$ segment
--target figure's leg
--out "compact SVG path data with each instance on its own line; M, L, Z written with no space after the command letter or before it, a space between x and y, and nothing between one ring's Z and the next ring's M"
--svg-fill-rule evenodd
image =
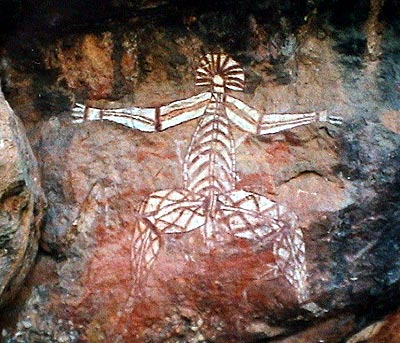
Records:
M306 281L307 273L305 257L305 246L301 229L296 224L297 219L295 215L286 210L283 206L279 205L265 197L257 194L241 190L237 190L220 197L221 205L221 210L219 214L219 221L233 236L250 239L266 239L272 242L273 246L273 250L276 260L275 265L271 270L267 272L267 278L272 278L279 273L284 276L287 280L296 290L300 302L306 301L307 297Z
M236 190L219 196L218 200L220 204L220 210L217 217L218 223L221 227L234 236L249 239L260 239L266 236L279 229L279 221L281 206L261 195L241 190Z
M203 226L205 222L204 203L203 197L185 189L168 189L166 190L158 191L151 194L143 204L140 211L141 215L154 225L155 228L161 233L165 233L169 234L174 233L185 233L194 230Z
M137 223L133 236L131 250L132 275L135 292L140 292L145 284L148 273L157 257L161 244L161 234L181 233L185 233L203 226L205 222L205 218L203 212L203 199L197 195L184 189L180 190L169 189L152 193L142 204L139 210Z
M307 277L307 269L305 257L305 245L302 230L297 226L292 226L287 229L282 231L274 242L273 248L276 259L276 263L282 273L290 284L296 289L298 300L301 303L307 300L308 296L308 292L306 283Z
M160 249L161 239L159 234L153 225L145 219L142 219L137 221L132 239L131 250L131 262L133 286L134 292L140 293L146 282L147 274L155 260Z
M130 262L131 262L131 269L132 287L124 309L125 312L130 313L133 311L135 302L140 296L144 294L144 287L146 284L148 273L158 254L160 248L161 240L160 236L156 229L149 221L142 217L137 219L135 224L132 238Z

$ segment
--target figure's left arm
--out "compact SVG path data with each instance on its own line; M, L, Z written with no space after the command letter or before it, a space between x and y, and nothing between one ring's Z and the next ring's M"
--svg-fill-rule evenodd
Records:
M326 110L306 113L286 114L280 114L270 113L262 114L255 109L247 105L240 100L229 95L226 95L226 107L227 115L232 122L244 131L259 135L263 135L275 133L293 128L299 126L310 124L314 122L326 122L335 125L342 125L342 118L337 116L329 116Z

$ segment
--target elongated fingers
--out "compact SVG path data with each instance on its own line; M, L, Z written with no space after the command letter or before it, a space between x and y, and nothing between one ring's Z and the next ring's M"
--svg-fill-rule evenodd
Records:
M340 126L341 125L343 124L343 118L339 116L329 116L328 118L328 122L331 124Z

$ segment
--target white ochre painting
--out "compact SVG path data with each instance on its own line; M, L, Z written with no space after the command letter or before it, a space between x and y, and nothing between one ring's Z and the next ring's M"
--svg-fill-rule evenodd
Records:
M79 104L74 108L73 115L77 123L89 120L104 120L118 123L130 128L147 132L157 132L199 118L199 122L188 145L183 168L183 183L181 188L161 189L151 194L141 203L138 216L139 220L133 236L132 247L132 261L134 273L134 287L142 287L151 268L158 255L163 237L168 234L185 233L197 230L201 232L205 245L211 249L225 234L248 240L271 240L276 261L268 267L270 277L284 276L297 292L299 302L307 300L305 247L302 231L296 224L296 217L283 206L262 195L237 188L235 141L232 132L232 125L250 134L259 135L272 134L318 121L326 121L336 125L341 123L341 117L328 116L326 111L290 114L277 114L261 113L233 96L233 92L243 91L245 83L243 68L227 54L206 54L201 60L197 69L196 85L209 88L206 92L156 108L129 107L110 110L84 106Z

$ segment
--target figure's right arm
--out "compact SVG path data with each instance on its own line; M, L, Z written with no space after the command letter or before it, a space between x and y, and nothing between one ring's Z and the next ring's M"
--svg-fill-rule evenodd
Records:
M75 118L74 123L80 123L85 121L100 120L105 120L114 122L135 129L142 131L149 132L161 131L193 119L200 117L204 112L208 104L211 97L211 93L207 92L189 98L173 102L164 106L152 108L146 108L134 107L111 109L105 109L85 106L81 104L77 104L73 111L72 116Z

